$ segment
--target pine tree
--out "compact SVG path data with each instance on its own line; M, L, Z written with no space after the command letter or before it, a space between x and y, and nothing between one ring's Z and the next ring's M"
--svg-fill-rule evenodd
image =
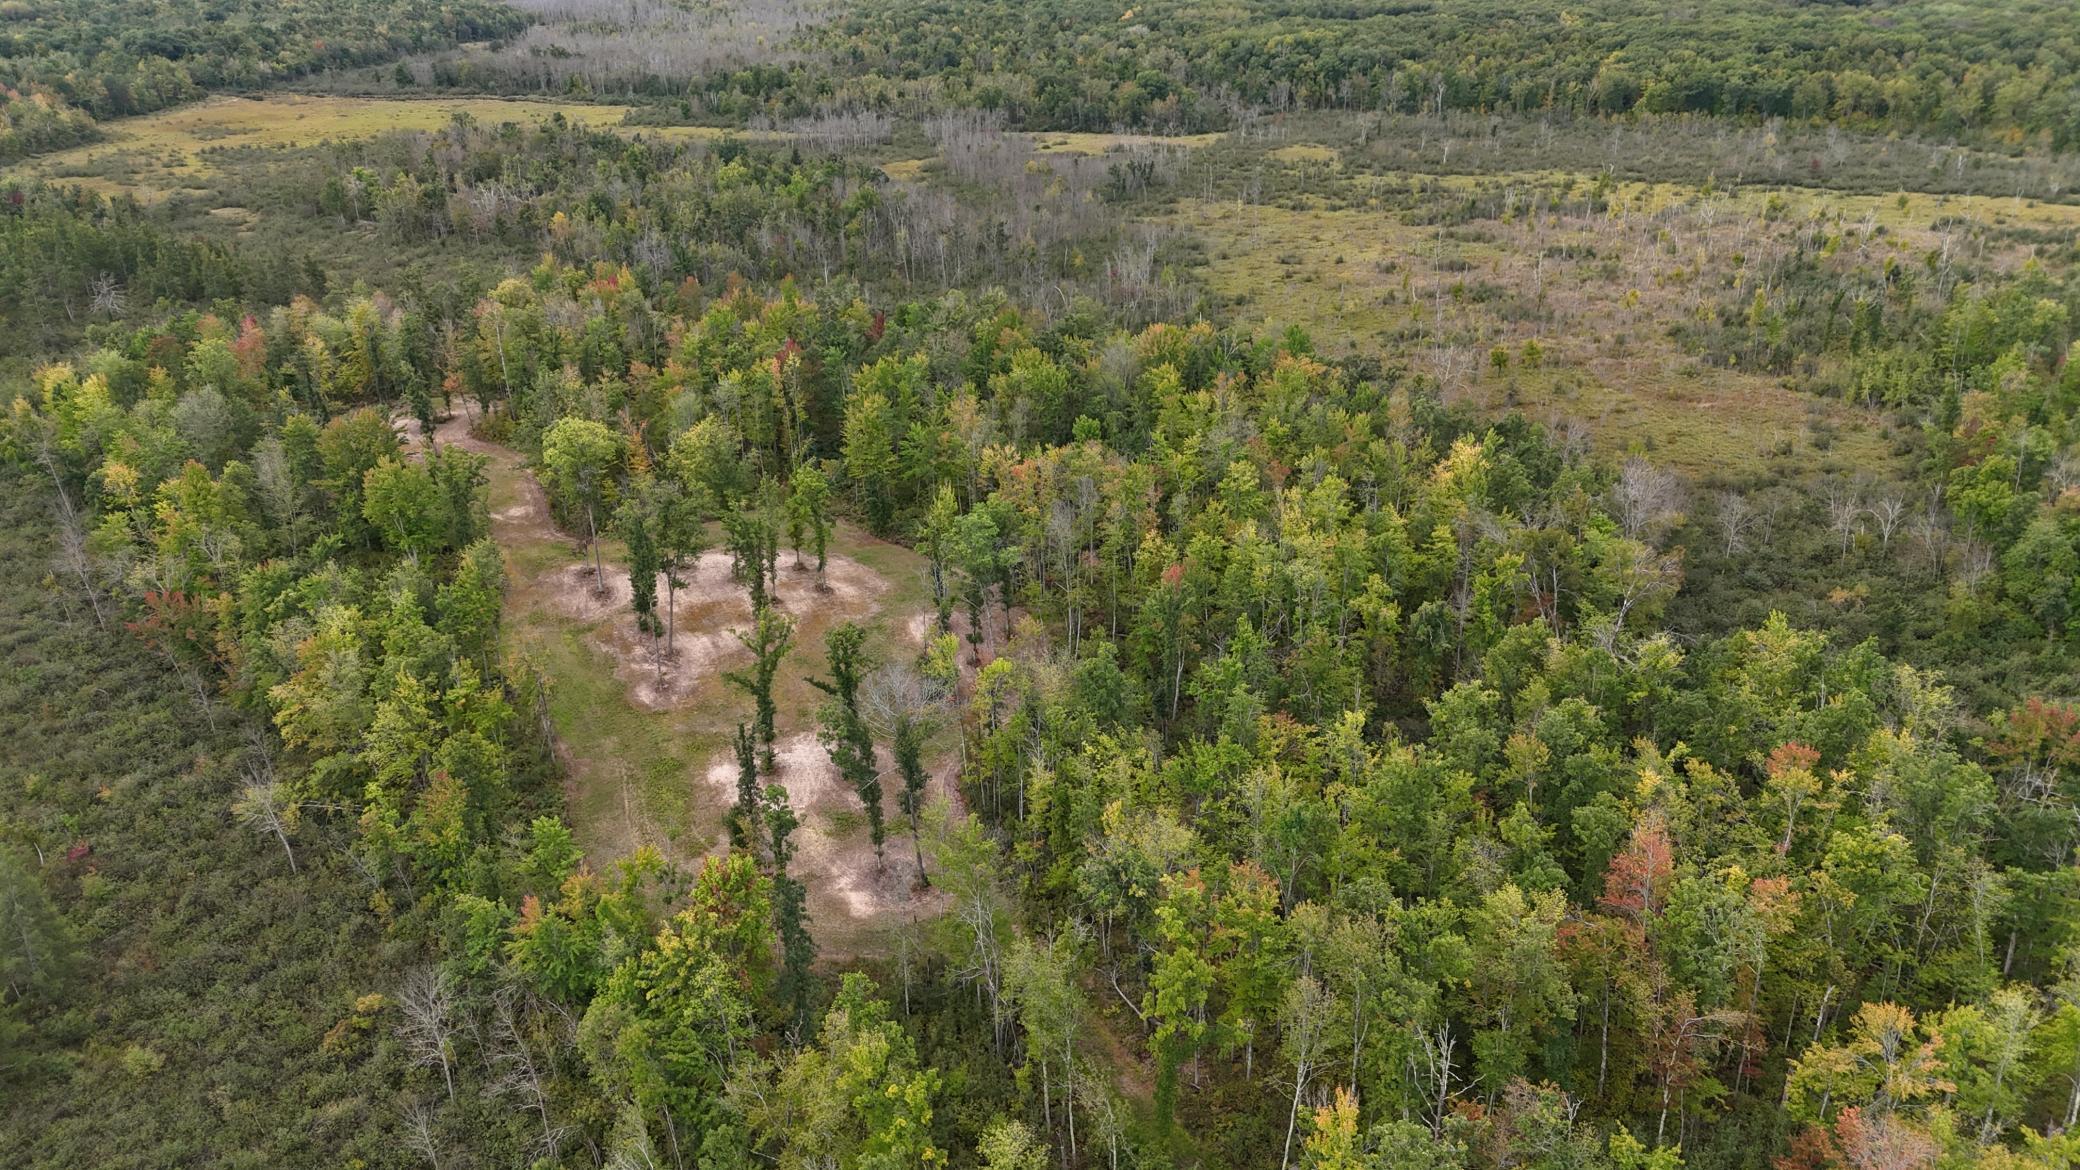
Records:
M757 736L748 724L738 723L733 739L734 754L737 764L737 800L728 820L728 830L733 848L746 849L753 847L753 833L759 826L761 815L760 803L761 794L758 784Z
M777 554L777 537L770 518L763 510L754 508L739 511L726 518L724 523L734 576L745 588L754 612L764 610L770 599L772 582L771 565Z
M806 886L789 875L787 867L795 850L790 838L799 823L784 787L775 783L765 790L766 822L770 836L772 896L775 926L782 948L782 970L778 990L780 1000L789 1006L793 1022L799 1025L805 1018L812 984L811 969L817 949L806 927Z
M916 716L909 712L901 712L896 719L893 740L894 755L902 781L899 807L909 823L920 886L929 886L921 845L921 819L929 775L923 762L924 728Z
M639 492L628 499L620 509L617 518L628 552L632 602L638 629L653 638L662 636L665 626L658 613L657 596L657 577L662 568L657 533L658 518L652 501Z
M761 747L763 771L769 775L778 769L775 751L777 711L772 692L779 665L793 644L794 626L792 620L769 605L757 609L752 631L737 631L736 637L754 656L750 671L725 672L724 680L747 693L754 701L756 737Z
M801 569L801 541L805 529L814 553L817 585L819 591L828 590L825 580L828 544L832 526L829 511L830 488L828 480L814 463L801 466L794 475L789 506L791 540L796 550L796 567Z
M869 664L864 646L865 629L848 621L831 630L826 645L830 680L809 679L810 683L833 697L824 713L823 739L834 765L856 792L866 812L877 860L882 856L885 834L882 794L872 735L859 710L859 684Z

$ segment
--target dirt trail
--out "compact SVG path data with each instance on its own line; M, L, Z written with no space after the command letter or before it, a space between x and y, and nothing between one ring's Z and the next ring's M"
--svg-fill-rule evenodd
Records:
M473 431L481 412L476 402L465 402L434 426L433 436L436 444L457 447L488 459L489 498L492 534L501 546L555 541L568 543L565 537L554 528L545 492L527 468L521 455L510 448L478 438ZM408 451L422 451L426 443L419 421L409 416L399 415L392 422Z

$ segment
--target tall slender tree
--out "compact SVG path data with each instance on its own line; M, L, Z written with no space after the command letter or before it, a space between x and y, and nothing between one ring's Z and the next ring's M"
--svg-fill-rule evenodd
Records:
M860 683L870 665L865 646L865 629L848 621L831 630L825 642L830 678L808 680L832 698L825 705L822 737L834 765L853 788L865 810L877 861L882 857L885 838L885 818L879 773L872 734L860 711Z
M760 748L763 771L769 775L777 771L776 744L777 709L773 694L773 687L781 663L792 646L795 632L794 621L770 605L763 605L756 612L752 628L735 632L738 640L754 656L751 669L725 672L724 680L751 696L755 713L754 728Z

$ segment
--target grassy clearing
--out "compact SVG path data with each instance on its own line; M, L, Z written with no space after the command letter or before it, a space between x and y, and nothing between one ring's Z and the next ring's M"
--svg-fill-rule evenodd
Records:
M489 504L509 574L506 622L508 649L547 680L548 711L568 779L568 814L581 844L597 866L647 845L680 862L694 861L722 845L730 794L709 781L710 770L730 759L733 728L749 718L749 701L722 679L722 671L746 665L749 655L734 648L660 703L641 701L647 668L630 654L632 618L624 602L597 604L570 589L590 583L589 573L571 571L583 556L573 541L549 524L542 490L514 452L468 438L465 419L443 425L441 437L490 456ZM824 673L825 636L842 620L858 620L870 630L869 649L879 662L906 658L918 650L911 631L930 608L923 560L914 553L841 523L832 540L833 594L811 595L788 550L780 555L781 594L797 625L796 641L777 679L778 733L783 745L813 735L823 695L807 681ZM890 869L875 867L863 817L845 795L815 799L804 799L801 875L810 887L810 916L820 945L828 956L871 953L878 935L937 903L908 901L893 798L884 802L891 820ZM741 625L717 616L704 629L687 614L724 614L741 593L712 553L680 593L682 643ZM603 546L609 584L626 581L617 546ZM853 582L877 583L878 593L847 589L837 579L841 562ZM938 744L942 775L950 759L951 742ZM823 763L820 745L798 753ZM687 599L701 594L717 600L693 607ZM791 788L807 777L782 775Z
M1678 338L1681 330L1745 305L1770 261L1815 238L1827 239L1828 262L1845 270L1926 263L1970 249L1972 260L2006 271L2028 263L2042 247L2031 235L2080 229L2080 207L2009 197L1907 193L1885 195L1749 186L1730 191L1666 182L1609 183L1593 201L1594 178L1556 173L1365 176L1322 183L1323 149L1301 144L1238 159L1239 169L1268 158L1278 163L1270 199L1183 199L1167 217L1206 242L1208 284L1241 323L1259 327L1303 326L1326 351L1371 354L1434 375L1450 394L1552 420L1582 421L1605 448L1647 450L1656 460L1697 473L1749 468L1771 456L1844 469L1874 468L1890 462L1890 448L1876 414L1790 389L1782 378L1740 368L1736 360L1701 354Z
M1163 147L1196 148L1209 146L1227 137L1219 132L1185 136L1169 136L1123 133L1051 132L1031 135L1032 149L1037 153L1052 153L1098 155L1117 150L1138 147Z
M890 179L899 182L915 183L921 181L925 176L927 165L935 160L928 158L913 158L894 161L882 164L881 169Z
M1336 163L1340 158L1340 153L1333 148L1317 144L1301 143L1273 149L1268 152L1268 156L1281 162L1296 164L1319 163Z
M106 124L107 141L43 156L18 169L25 176L78 184L110 194L128 192L148 200L195 187L215 170L211 153L234 148L286 148L312 145L328 140L363 138L394 130L431 130L446 125L459 113L484 123L533 122L560 114L568 119L606 127L622 122L628 106L548 102L509 98L396 99L274 94L261 97L220 97L194 105Z
M1301 210L1187 201L1176 218L1210 241L1209 283L1244 323L1276 330L1299 324L1327 351L1365 353L1403 361L1437 377L1450 393L1546 419L1584 421L1608 448L1646 448L1660 461L1695 471L1709 470L1728 457L1754 461L1797 441L1815 408L1844 432L1835 454L1853 460L1884 458L1884 447L1861 414L1787 390L1776 380L1736 370L1706 369L1669 339L1658 312L1676 308L1633 296L1634 281L1599 277L1549 276L1549 299L1563 310L1545 320L1513 320L1488 289L1529 287L1536 279L1523 270L1537 260L1512 247L1446 238L1434 228L1409 226L1389 212L1322 208ZM1490 354L1499 347L1512 359L1508 370L1493 369ZM1528 342L1543 352L1535 365L1522 360Z

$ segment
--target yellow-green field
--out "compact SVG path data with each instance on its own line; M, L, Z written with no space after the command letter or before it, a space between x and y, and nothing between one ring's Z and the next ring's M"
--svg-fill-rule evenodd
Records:
M919 181L925 176L927 164L934 160L927 158L914 158L893 161L882 164L881 169L889 178L898 182L914 183Z
M1110 151L1135 147L1159 147L1198 148L1214 144L1226 136L1217 132L1185 136L1169 136L1120 133L1050 132L1032 135L1032 148L1037 153L1051 153L1097 155Z
M1780 377L1701 359L1671 333L1753 296L1758 273L1798 241L1823 240L1828 264L1847 269L1923 262L1962 242L1953 222L2063 230L2080 226L2080 207L1985 196L1879 195L1751 188L1728 192L1670 183L1616 183L1595 213L1579 198L1555 211L1553 196L1570 176L1529 173L1481 176L1400 175L1336 181L1326 197L1287 198L1281 205L1185 199L1169 218L1205 241L1209 263L1204 276L1241 324L1263 328L1304 327L1326 351L1370 353L1436 377L1450 396L1494 408L1515 407L1543 420L1581 422L1605 449L1647 449L1659 461L1694 472L1722 471L1777 452L1867 469L1890 459L1877 414L1789 388ZM1477 194L1499 209L1442 227L1406 210L1457 206ZM2031 244L1975 243L1975 258L2004 269L2030 262ZM1319 166L1334 156L1304 144L1265 152L1293 166ZM1571 190L1586 196L1594 179L1576 176Z
M1298 164L1315 163L1334 163L1340 159L1339 151L1323 145L1307 143L1298 143L1274 149L1269 152L1269 156L1282 162Z
M107 141L43 156L19 167L21 175L73 183L111 194L127 192L148 200L195 188L213 172L211 151L228 148L308 146L325 141L364 138L395 130L434 130L446 125L459 113L486 124L541 121L556 115L597 127L619 129L631 107L621 105L539 101L513 98L394 99L269 93L260 97L222 97L152 115L106 123ZM628 127L629 132L667 139L716 138L727 132L707 126Z

